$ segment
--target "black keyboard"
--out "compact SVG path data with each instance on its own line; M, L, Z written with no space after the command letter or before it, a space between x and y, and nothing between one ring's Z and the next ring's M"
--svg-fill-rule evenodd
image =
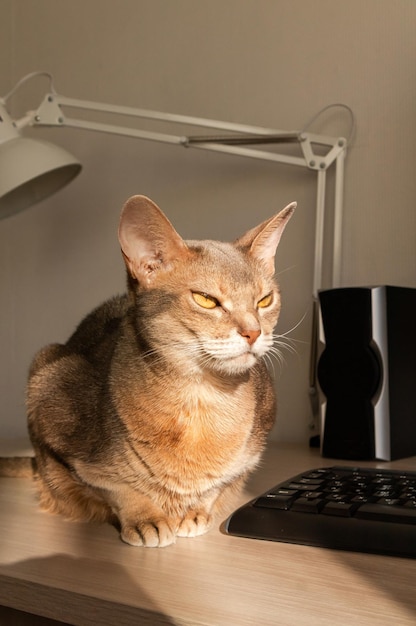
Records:
M227 520L225 525L227 533L238 536L352 551L416 558L416 472L335 466L308 471L279 484L235 511Z

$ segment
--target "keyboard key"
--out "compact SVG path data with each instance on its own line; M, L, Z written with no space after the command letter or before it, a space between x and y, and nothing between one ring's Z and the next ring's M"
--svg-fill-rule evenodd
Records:
M396 495L397 495L397 491L393 489L385 489L381 490L378 490L373 493L374 496L378 498L391 498Z
M291 510L294 511L308 513L313 513L317 514L322 510L325 505L325 501L320 499L311 499L303 497L298 497L293 503Z
M325 488L325 492L335 494L343 494L345 493L345 489L341 486L326 486Z
M241 536L319 546L330 548L416 558L416 472L407 472L384 469L334 467L312 470L295 476L277 485L264 494L240 508L227 521L227 532Z
M377 500L377 504L392 506L399 506L403 505L401 500L396 498L383 497Z
M306 492L301 492L303 497L310 499L324 498L322 497L324 496L323 492L315 491L304 491Z
M307 484L300 482L290 482L288 486L289 489L300 490L318 490L320 486L319 484L313 484L307 483Z
M285 488L276 488L278 489L273 489L269 491L267 495L274 496L272 495L281 496L290 496L292 497L298 495L299 491Z
M322 479L326 472L325 470L319 471L321 470L316 470L318 471L309 472L305 474L305 477L310 478L318 479Z
M371 481L371 482L375 484L382 485L393 484L394 481L392 477L380 476L378 476Z
M350 502L342 501L329 501L325 506L322 511L323 514L344 517L351 517L358 506Z
M330 494L325 493L325 498L327 501L340 502L338 501L342 502L345 501L346 496L345 493L328 493Z
M258 498L254 504L254 506L259 507L279 509L284 510L288 510L292 503L294 498L290 496L269 495Z
M396 506L374 503L368 503L360 506L355 513L355 517L360 519L375 520L382 522L393 522L411 524L416 524L416 508L410 508L402 506Z

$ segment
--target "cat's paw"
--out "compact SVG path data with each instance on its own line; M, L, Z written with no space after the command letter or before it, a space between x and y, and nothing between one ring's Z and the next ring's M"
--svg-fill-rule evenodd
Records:
M198 511L190 511L183 519L180 523L177 533L177 536L182 537L192 537L204 534L210 529L212 522L211 516L204 512Z
M168 519L161 519L144 521L133 524L127 524L122 527L121 534L121 539L125 542L134 546L157 547L165 547L174 543L176 538L176 534L167 520Z

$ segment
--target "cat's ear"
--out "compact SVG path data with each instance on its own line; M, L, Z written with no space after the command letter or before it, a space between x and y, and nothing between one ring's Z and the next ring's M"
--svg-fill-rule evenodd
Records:
M268 272L273 276L275 269L274 262L276 250L283 232L298 203L293 202L273 217L247 232L235 242L235 246L245 249L250 255L259 260L262 261Z
M144 287L150 287L161 270L169 270L173 261L188 255L188 248L183 240L157 205L145 196L138 195L130 198L125 204L121 213L118 235L122 251L129 273Z

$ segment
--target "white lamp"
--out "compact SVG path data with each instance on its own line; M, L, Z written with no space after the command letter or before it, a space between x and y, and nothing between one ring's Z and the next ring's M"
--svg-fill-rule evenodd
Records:
M0 102L0 219L14 214L47 197L72 180L81 170L81 164L63 149L49 143L22 137L21 130L27 126L62 126L95 131L207 150L303 167L316 172L317 180L315 242L313 282L314 313L310 376L310 389L313 411L317 412L316 366L317 332L317 294L322 285L326 180L326 171L335 163L335 189L333 210L332 269L332 288L340 285L344 164L347 145L354 132L354 116L350 108L343 104L328 105L312 118L302 131L284 131L180 115L87 101L65 97L57 94L53 87L52 75L45 72L35 72L24 77L17 84ZM65 109L130 117L209 129L212 134L201 136L184 136L154 132L94 121L67 117ZM7 101L25 81L40 75L48 76L51 88L36 111L31 111L19 120L12 120L6 108ZM341 107L348 112L351 122L350 139L320 135L309 132L309 128L319 115L331 107ZM276 148L278 144L297 144L299 156L293 156L293 150L285 152ZM267 145L272 150L258 149L258 145ZM212 133L212 129L227 133L222 135Z
M11 119L4 105L0 103L0 219L19 212L44 199L65 185L81 171L81 164L71 155L62 148L48 142L22 137L16 125Z
M343 104L330 105L314 116L305 128L299 131L285 131L181 115L68 98L57 94L53 87L52 76L46 72L35 72L22 78L10 92L0 100L0 219L13 214L45 198L72 180L81 170L81 164L63 149L49 143L22 137L21 132L26 126L37 127L69 127L120 135L141 139L173 144L188 148L195 148L303 167L316 172L317 180L314 276L313 293L315 298L322 282L322 273L326 180L326 171L335 163L334 233L333 239L332 286L338 286L340 281L344 162L348 140L342 137L333 137L311 133L308 129L320 114L331 107L342 107L349 113L352 124L351 137L354 127L354 117L350 108ZM169 134L70 117L64 111L72 109L96 113L129 117L209 129L210 134L202 136L188 136ZM46 94L37 110L29 112L19 120L12 120L6 108L7 101L24 82L38 75L48 76L51 90ZM281 145L294 144L298 147L299 156L294 156L292 151L277 150ZM258 149L258 145L266 145L269 149ZM220 131L225 134L213 134L211 130Z

